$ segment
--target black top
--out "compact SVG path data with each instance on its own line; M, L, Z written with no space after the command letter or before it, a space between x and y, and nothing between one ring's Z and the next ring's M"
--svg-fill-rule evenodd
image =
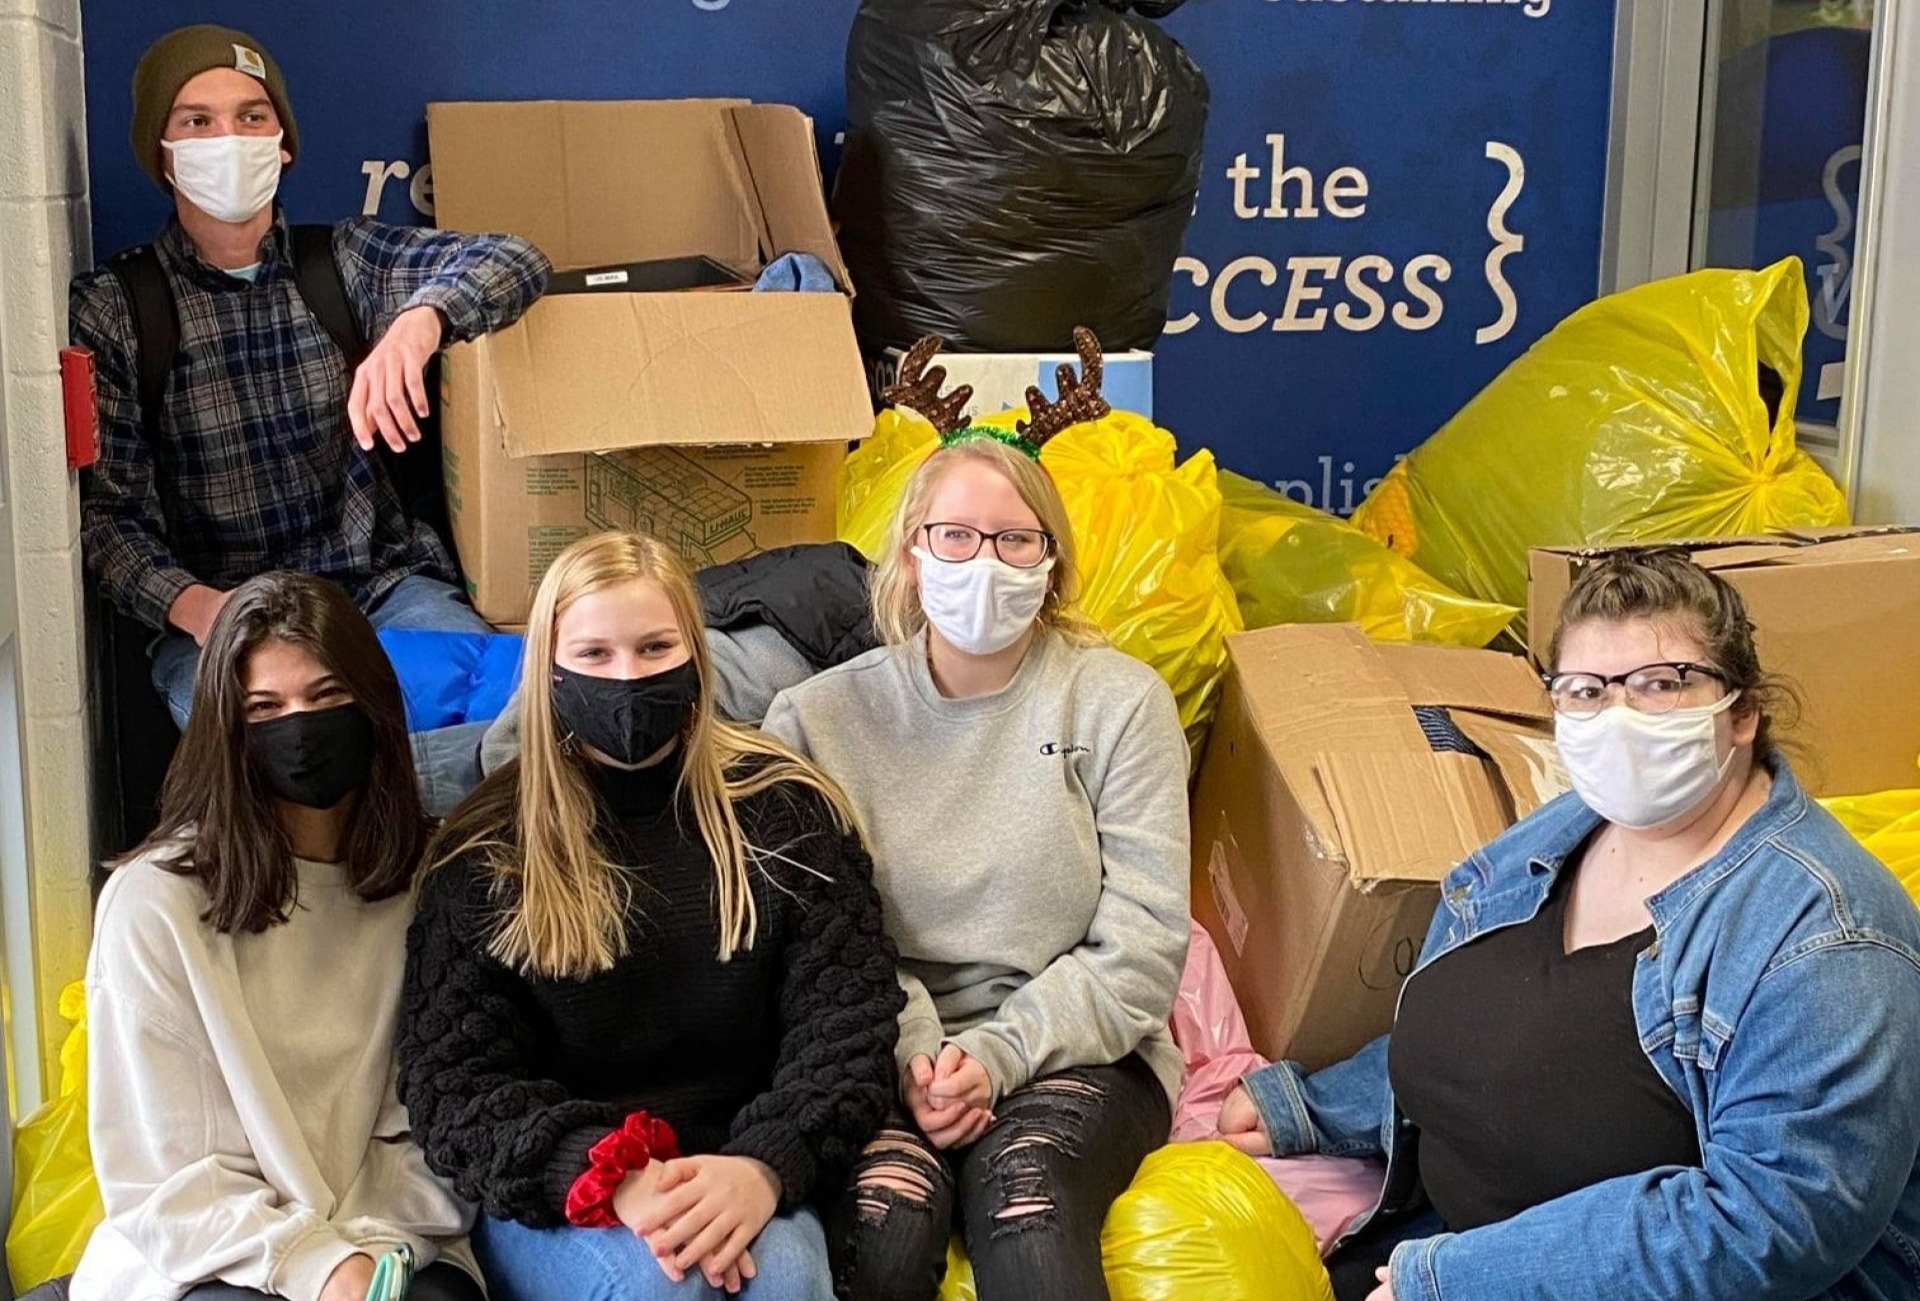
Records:
M650 772L595 771L604 843L613 862L631 866L630 952L610 971L582 980L529 977L507 968L487 953L494 925L516 888L474 853L428 876L410 934L400 1046L400 1091L430 1165L490 1215L542 1226L562 1222L567 1191L588 1167L590 1147L640 1109L671 1123L683 1152L743 1155L764 1161L782 1180L782 1206L791 1209L838 1179L880 1122L895 1093L896 1017L904 1003L867 856L857 837L839 832L824 801L809 789L783 784L736 806L749 845L773 851L752 878L760 931L752 948L720 963L714 871L691 810L674 804L672 765Z
M1652 928L1611 943L1565 953L1564 931L1571 872L1563 873L1533 921L1486 934L1438 960L1407 983L1388 1051L1391 1082L1400 1109L1419 1128L1418 1167L1428 1196L1452 1232L1482 1227L1602 1181L1666 1166L1697 1167L1702 1161L1692 1113L1658 1073L1641 1046L1631 998L1635 963L1655 937Z

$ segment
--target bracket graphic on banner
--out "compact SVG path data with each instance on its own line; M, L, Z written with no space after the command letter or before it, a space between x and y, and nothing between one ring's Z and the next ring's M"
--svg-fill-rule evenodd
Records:
M1193 0L1165 21L1207 72L1215 93L1202 186L1185 251L1175 267L1172 319L1156 356L1156 415L1188 448L1211 447L1224 465L1322 508L1348 513L1380 475L1597 288L1617 0ZM128 81L141 50L164 31L191 22L222 21L252 32L281 62L301 128L302 154L282 187L289 213L302 222L367 214L398 222L430 222L433 194L423 108L432 99L741 97L796 104L814 117L828 176L838 159L846 35L859 0L546 0L540 5L474 5L448 0L337 0L324 6L233 0L88 0L89 151L98 256L152 237L169 206L127 153Z
M1525 238L1506 227L1506 219L1525 186L1525 164L1519 153L1509 146L1498 142L1488 142L1486 156L1505 165L1509 173L1508 183L1488 211L1487 232L1495 243L1484 262L1487 283L1501 304L1501 315L1497 321L1476 331L1475 342L1482 345L1498 342L1511 332L1518 318L1518 302L1513 289L1502 273L1502 266L1509 257L1524 251Z

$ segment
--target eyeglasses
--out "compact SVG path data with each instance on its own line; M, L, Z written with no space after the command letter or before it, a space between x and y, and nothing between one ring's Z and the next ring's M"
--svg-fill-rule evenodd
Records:
M1041 566L1054 551L1055 540L1049 532L1033 529L1012 529L989 533L958 523L937 522L923 525L929 552L937 558L950 563L966 563L976 558L985 544L991 544L995 555L1002 562L1015 568L1030 569Z
M1621 674L1609 676L1578 672L1541 675L1556 712L1574 718L1594 717L1607 707L1614 686L1622 688L1628 705L1648 714L1665 714L1681 704L1695 676L1727 685L1725 673L1710 666L1691 662L1658 662Z

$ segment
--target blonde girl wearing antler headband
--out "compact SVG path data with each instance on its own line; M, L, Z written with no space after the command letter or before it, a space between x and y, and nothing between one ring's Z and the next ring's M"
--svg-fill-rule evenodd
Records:
M1166 1030L1188 934L1186 749L1171 692L1148 667L1111 648L1074 608L1078 577L1065 509L1037 454L1053 433L1104 414L1097 343L1079 331L1084 382L1064 373L1057 402L1029 394L1033 418L1011 430L967 427L964 389L943 396L934 340L915 347L890 399L929 418L943 439L909 484L873 586L874 621L886 646L777 697L765 726L821 765L845 790L867 835L909 1005L902 1015L896 1112L868 1149L828 1228L840 1296L853 1300L932 1301L956 1216L965 1231L982 1301L1031 1296L1105 1298L1098 1236L1107 1211L1146 1155L1165 1140L1182 1061Z

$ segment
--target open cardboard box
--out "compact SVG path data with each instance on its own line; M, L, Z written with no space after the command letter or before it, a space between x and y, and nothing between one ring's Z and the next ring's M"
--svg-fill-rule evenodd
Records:
M1803 783L1817 795L1861 794L1917 785L1916 755L1920 755L1920 528L1871 528L1788 531L1777 535L1685 542L1698 563L1727 577L1747 601L1763 669L1789 680L1803 700L1804 716L1782 739L1801 743L1795 766ZM1582 566L1609 548L1536 549L1530 555L1530 650L1544 664L1554 626L1570 585Z
M443 438L454 538L478 610L495 623L524 622L533 588L554 556L575 538L604 528L639 528L662 537L695 566L834 535L834 480L848 444L871 432L872 411L851 319L850 281L831 232L810 121L795 108L737 100L437 103L428 108L438 224L450 229L517 233L539 245L561 270L704 256L749 278L781 253L810 252L831 268L842 293L598 293L549 296L508 329L448 352L443 370Z
M1566 787L1551 740L1550 709L1540 683L1523 658L1485 651L1373 643L1352 625L1294 625L1229 637L1229 672L1193 799L1193 909L1217 943L1260 1052L1318 1069L1345 1058L1391 1027L1400 985L1413 968L1438 902L1437 884L1459 861ZM1442 708L1468 743L1447 751L1430 740L1415 706Z

